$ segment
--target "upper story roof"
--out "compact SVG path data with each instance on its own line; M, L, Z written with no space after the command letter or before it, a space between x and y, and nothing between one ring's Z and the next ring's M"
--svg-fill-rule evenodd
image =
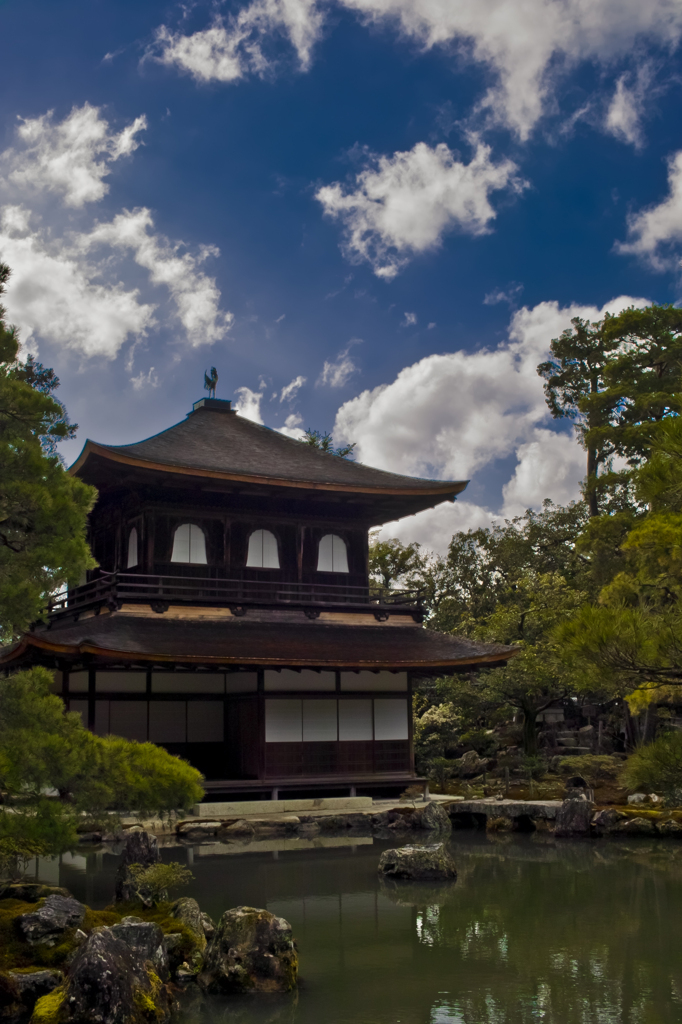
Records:
M116 464L148 471L157 478L159 473L210 480L309 491L342 493L370 498L394 497L407 499L410 513L452 499L466 487L467 481L430 480L391 473L329 454L252 421L234 412L229 401L204 399L196 403L185 419L158 434L139 442L120 446L104 445L88 440L69 472L100 486L103 470L102 459L113 471Z

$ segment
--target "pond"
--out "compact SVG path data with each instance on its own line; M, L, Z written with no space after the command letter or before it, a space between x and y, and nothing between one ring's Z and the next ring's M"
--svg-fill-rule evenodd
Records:
M672 840L555 841L550 835L491 835L459 831L450 844L460 872L456 884L386 886L376 875L380 852L395 843L360 838L309 849L288 848L242 853L214 845L163 849L164 860L190 861L195 878L187 890L215 920L228 908L241 904L265 907L291 922L299 947L301 984L296 996L201 1001L187 994L178 1024L382 1024L652 1024L677 1024L682 1017L682 845ZM101 908L111 900L117 858L111 853L79 852L55 864L41 863L40 877L66 886L80 899Z

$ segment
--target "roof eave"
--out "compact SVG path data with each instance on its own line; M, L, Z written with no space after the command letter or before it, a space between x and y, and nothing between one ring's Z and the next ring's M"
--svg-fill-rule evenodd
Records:
M90 455L95 455L113 462L149 471L177 474L196 478L213 479L239 483L250 483L260 485L339 493L406 496L442 496L441 500L453 499L467 487L469 481L435 481L432 486L410 487L352 485L309 481L262 476L226 473L221 471L152 462L124 455L92 441L88 440L78 458L68 471L71 475L77 475L84 467Z

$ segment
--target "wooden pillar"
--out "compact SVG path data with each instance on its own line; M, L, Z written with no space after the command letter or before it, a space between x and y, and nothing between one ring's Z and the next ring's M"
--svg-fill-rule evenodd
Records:
M265 778L265 706L264 683L264 671L262 668L258 670L257 696L258 714L258 778L261 780Z

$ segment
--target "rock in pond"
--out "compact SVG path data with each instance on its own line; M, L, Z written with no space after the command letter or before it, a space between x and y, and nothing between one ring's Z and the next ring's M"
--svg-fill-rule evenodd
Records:
M631 835L651 837L657 834L657 830L655 824L651 821L642 817L636 817L620 821L609 830L610 834L631 836Z
M438 802L430 801L425 807L418 810L418 827L427 830L448 833L452 831L452 824L449 816L445 808Z
M589 835L591 822L594 810L593 804L585 799L573 799L564 799L557 812L554 833L555 837L572 837Z
M170 911L171 916L175 918L189 930L195 938L198 951L203 952L207 944L203 920L204 916L196 900L188 897L178 898L171 906Z
M625 816L613 808L606 808L597 812L591 820L591 825L600 830L610 829Z
M445 842L426 846L408 846L384 851L381 856L378 869L380 873L387 877L415 880L441 880L454 879L457 875L456 866L445 844Z
M26 1013L32 1011L38 999L51 992L63 982L63 975L59 970L43 969L37 969L32 971L20 972L9 971L9 976L17 989L20 1001Z
M145 868L152 866L161 860L156 837L143 830L136 830L129 833L126 838L121 860L117 870L115 885L115 898L117 902L127 902L136 899L136 890L130 878L129 869L132 864L140 864Z
M210 916L205 912L201 912L201 917L203 930L206 940L209 941L214 937L216 929L215 924Z
M203 991L210 993L287 992L295 988L298 974L298 960L290 924L265 910L242 906L226 911L217 926L215 935L207 947L204 959L204 967L197 980Z
M147 921L135 916L127 916L119 923L110 928L113 935L126 943L137 960L143 963L148 962L152 964L156 973L164 981L168 980L169 972L169 961L163 933L159 925L153 922Z
M658 824L658 831L660 835L669 837L682 838L682 824L674 819L669 819Z
M34 911L22 915L17 918L17 928L22 939L32 945L39 944L55 945L65 931L77 927L82 923L86 910L84 905L72 897L66 897L59 895L51 895Z
M141 962L126 942L116 936L112 928L105 928L93 933L77 952L65 983L37 1001L30 1024L100 1024L162 1024L169 1019L173 1003L169 991L152 969Z

